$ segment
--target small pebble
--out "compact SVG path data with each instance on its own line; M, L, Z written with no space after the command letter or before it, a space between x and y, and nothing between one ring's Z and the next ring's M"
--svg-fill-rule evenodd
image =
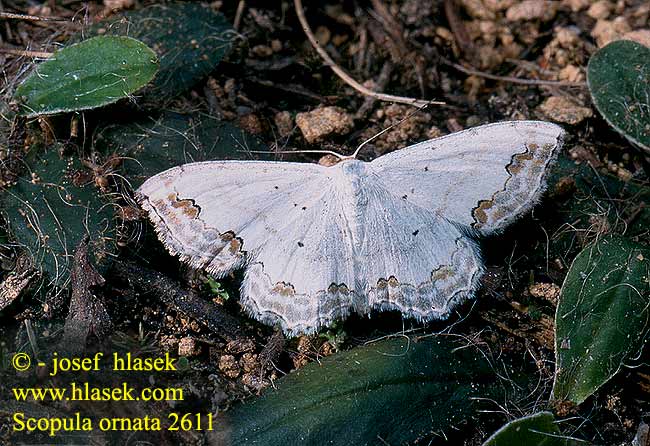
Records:
M593 115L591 108L586 107L576 104L567 98L560 96L553 96L548 98L538 107L538 111L551 120L557 122L575 125L581 122L585 119Z
M285 138L290 135L294 127L293 120L290 113L287 111L282 111L275 114L274 119L275 124L277 128L278 132L281 137Z
M184 356L188 357L195 356L201 353L201 346L197 343L195 339L191 337L185 337L180 340L178 346L178 356Z
M513 22L525 20L536 20L548 21L554 18L556 14L558 5L556 1L540 0L525 0L514 4L506 11L506 18L509 22Z
M313 143L324 140L331 135L343 135L349 133L354 126L353 118L340 107L332 106L318 108L310 112L298 113L296 117L296 123L300 129L305 139L309 143Z
M624 34L622 38L625 40L631 40L650 48L650 29L640 29L631 31Z
M609 2L610 1L604 0L599 0L591 5L587 11L587 15L594 19L598 20L605 19L609 16L612 11L614 5Z
M240 368L237 361L233 355L222 355L219 359L219 364L218 366L220 371L223 372L226 377L233 379L238 377L240 373Z
M592 27L591 35L596 41L599 49L614 40L620 39L622 35L631 31L631 29L625 17L620 16L611 21L607 20L598 20L593 28Z

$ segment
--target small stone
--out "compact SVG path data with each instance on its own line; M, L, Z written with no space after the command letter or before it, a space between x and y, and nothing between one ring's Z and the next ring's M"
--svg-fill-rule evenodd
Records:
M619 39L622 35L631 31L630 27L625 18L623 17L616 17L613 21L605 20L598 20L591 32L591 36L595 38L599 49L612 41Z
M319 159L318 164L325 167L329 167L333 166L337 164L341 161L340 158L330 154L326 154Z
M488 8L486 6L482 0L461 0L462 5L469 16L478 19L495 20L496 16L494 12Z
M321 346L318 353L324 356L330 356L336 352L336 348L331 344L327 341L325 341Z
M263 133L263 126L262 122L257 115L253 113L250 113L239 117L239 126L250 133L255 134L259 134Z
M511 6L506 12L506 19L510 22L514 22L524 20L533 20L538 19L544 21L548 21L554 18L556 14L558 5L556 1L542 0L524 0Z
M178 356L184 356L188 357L195 356L201 353L201 346L197 343L195 339L191 337L185 337L179 340L178 347Z
M541 298L547 300L552 303L556 304L560 293L560 288L558 285L551 283L536 283L529 286L528 292L534 297Z
M650 48L650 29L639 29L637 30L631 31L624 34L622 38L625 40L631 40Z
M276 39L275 39L271 41L271 48L273 52L280 52L283 48L282 42L280 40Z
M240 359L239 363L244 373L251 373L255 371L258 371L262 368L258 360L258 354L246 353Z
M236 359L233 355L222 355L219 360L218 366L220 371L227 377L233 379L238 377L240 373L240 369Z
M439 127L435 126L431 126L431 127L427 132L427 137L430 139L438 138L444 135L442 131Z
M287 111L282 111L275 114L274 119L278 132L281 137L287 137L291 134L294 127L293 120L290 113Z
M586 8L591 4L591 0L562 0L562 4L569 6L572 12L578 12Z
M347 134L353 128L354 124L352 117L339 107L332 106L318 108L309 112L296 114L296 123L300 129L305 139L309 143L314 143L322 140L329 136L334 134L341 135Z
M575 125L581 122L585 119L593 115L591 108L586 107L579 105L564 97L558 96L553 96L548 98L538 107L538 111L551 120L557 122Z
M499 11L506 10L514 4L517 0L483 0L483 2L487 8L493 11Z
M171 335L162 335L159 339L159 344L164 351L171 351L177 348L178 344L178 340L173 336Z
M620 179L625 182L630 182L633 178L633 174L628 169L621 167L620 166L616 173L619 178Z
M331 38L331 33L329 29L327 27L323 26L319 26L315 31L315 36L318 43L322 46L324 46L328 44Z
M580 82L584 81L584 76L580 68L574 65L568 65L559 71L558 76L560 80L572 82Z
M444 27L437 27L435 30L435 34L445 40L450 42L454 42L454 37L450 30Z
M255 45L251 50L253 54L259 57L268 57L272 55L274 50L270 47L266 45Z
M571 48L575 46L579 41L579 32L576 28L570 27L559 27L555 29L555 38L561 47L566 48Z
M587 15L594 19L598 20L605 19L609 16L612 11L614 5L609 2L610 1L604 0L599 0L591 5L587 11Z
M103 0L104 6L112 11L118 11L124 9L132 8L136 2L133 0Z

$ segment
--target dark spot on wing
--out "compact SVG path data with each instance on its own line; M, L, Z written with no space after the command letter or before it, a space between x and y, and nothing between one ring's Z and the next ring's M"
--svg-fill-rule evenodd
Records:
M419 230L415 230L412 234L413 236L417 236L419 232Z
M304 244L302 242L298 241L297 243L299 247L304 247Z

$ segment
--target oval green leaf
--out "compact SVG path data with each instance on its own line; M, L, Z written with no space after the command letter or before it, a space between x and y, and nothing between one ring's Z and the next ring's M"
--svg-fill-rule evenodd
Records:
M158 62L155 53L143 43L129 37L99 36L67 47L55 53L52 58L38 65L33 73L17 88L15 96L20 106L20 113L29 117L95 108L114 102L131 94L145 85L153 78L158 68Z
M482 446L571 446L580 444L576 440L562 436L560 431L551 412L540 412L532 415L520 418L509 422L491 436Z
M270 155L259 154L254 152L269 152L269 148L253 135L232 124L202 113L182 114L171 112L165 112L158 116L149 116L134 122L109 126L99 131L94 142L94 147L100 152L106 155L113 153L126 157L119 172L128 180L131 187L135 189L148 178L169 168L192 161L203 161L219 159L271 159Z
M504 390L494 369L483 354L475 348L455 341L449 337L440 337L417 340L405 338L391 339L339 353L309 365L288 375L277 383L277 390L270 390L254 400L245 402L215 419L215 431L211 433L209 444L283 446L296 444L305 445L342 445L410 444L438 432L450 432L460 423L471 418L479 407L475 397L502 398Z
M648 334L648 324L650 316L650 250L618 235L604 238L581 251L573 262L563 284L556 314L556 370L553 395L556 400L566 400L580 404L619 371L622 365L639 353Z
M90 248L98 267L106 267L116 248L114 241L115 221L113 209L102 200L91 175L77 158L60 158L56 146L39 156L32 152L25 161L31 174L18 178L17 183L3 192L0 201L3 219L8 223L8 231L13 242L27 251L32 257L35 268L48 275L49 286L65 287L69 280L74 250L86 234L90 236Z
M587 75L588 86L594 102L598 110L611 126L633 143L641 147L650 153L650 110L648 106L648 98L650 94L650 49L636 42L624 40L618 40L610 43L601 49L592 56L588 64Z
M194 2L166 2L112 16L93 25L84 34L89 35L127 35L142 41L150 47L155 49L160 59L160 69L155 79L143 94L147 100L158 102L168 100L189 89L211 72L231 50L233 41L238 35L226 17L209 6Z

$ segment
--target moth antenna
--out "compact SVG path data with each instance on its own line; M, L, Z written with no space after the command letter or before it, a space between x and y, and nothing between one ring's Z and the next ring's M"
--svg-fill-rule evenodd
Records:
M400 125L404 122L410 118L415 114L420 112L429 106L433 104L443 104L445 103L437 102L432 100L427 103L421 106L410 112L403 118L399 121L382 130L368 139L364 141L357 147L355 151L350 157L355 159L363 146L390 130Z
M287 154L306 153L329 154L335 156L341 160L351 158L343 155L333 151L325 150L296 150L294 151L247 151L247 153L274 154Z

